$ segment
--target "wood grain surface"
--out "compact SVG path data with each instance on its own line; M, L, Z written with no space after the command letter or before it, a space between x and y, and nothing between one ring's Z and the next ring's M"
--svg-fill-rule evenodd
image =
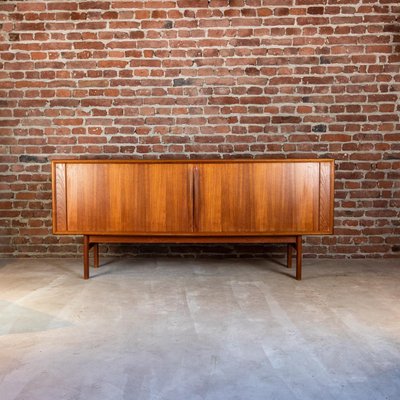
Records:
M123 235L185 235L190 236L281 235L327 234L333 232L333 160L282 160L164 161L113 161L63 160L53 162L53 208L54 212L53 231L58 234Z
M67 193L68 227L69 231L85 233L90 232L112 233L119 232L136 232L140 233L161 232L192 232L192 213L191 165L174 164L146 164L125 163L121 164L67 164Z
M53 203L55 206L53 209L53 223L55 226L57 231L68 231L67 222L67 211L66 200L65 163L59 163L57 164L53 164L52 173L53 178L52 182L53 186Z
M204 232L221 232L228 233L232 232L287 233L300 232L304 233L318 231L319 217L319 163L306 163L267 163L247 164L227 163L222 165L214 164L204 164L199 166L200 184L198 230Z

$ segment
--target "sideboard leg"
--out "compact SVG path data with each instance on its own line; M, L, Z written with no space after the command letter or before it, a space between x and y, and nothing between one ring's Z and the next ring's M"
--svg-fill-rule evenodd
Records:
M94 261L94 267L97 268L99 267L99 245L100 244L96 243L93 245Z
M292 264L293 250L292 244L288 244L287 247L287 268L292 268Z
M89 279L89 237L88 235L84 235L83 251L84 265L84 271L83 278L85 279Z
M301 280L302 278L302 236L297 236L296 239L296 280Z

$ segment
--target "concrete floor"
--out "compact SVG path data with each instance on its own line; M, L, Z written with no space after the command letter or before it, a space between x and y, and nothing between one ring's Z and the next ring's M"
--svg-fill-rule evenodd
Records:
M81 260L59 259L2 259L0 263L0 400L116 400L120 399L137 400L237 400L301 400L361 400L400 399L400 260L327 261L305 260L303 281L298 282L288 276L289 272L279 261L263 260L128 259L102 260L104 265L98 271L91 270L92 277L88 282L81 279Z

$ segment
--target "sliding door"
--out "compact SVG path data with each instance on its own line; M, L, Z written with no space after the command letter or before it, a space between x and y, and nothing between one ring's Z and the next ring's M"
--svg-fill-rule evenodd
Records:
M68 233L114 234L161 233L171 233L192 232L193 228L192 223L193 207L192 192L192 167L187 164L159 163L65 163L66 229Z
M196 173L198 182L196 185L199 189L195 199L195 223L199 232L215 233L260 234L297 234L314 233L320 231L319 212L320 195L319 184L319 162L276 162L254 163L228 162L223 164L213 163L200 164Z

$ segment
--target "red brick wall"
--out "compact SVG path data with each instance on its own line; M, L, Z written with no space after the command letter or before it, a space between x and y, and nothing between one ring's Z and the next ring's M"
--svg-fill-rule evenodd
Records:
M0 6L0 144L0 220L1 232L0 253L4 255L76 255L81 238L52 236L51 229L50 159L57 157L197 158L210 157L223 158L253 158L334 157L337 161L335 236L306 238L305 252L310 256L347 257L387 257L400 255L400 132L398 95L400 82L400 6L397 0L297 0L45 1L1 1ZM246 254L254 249L246 247L200 247L197 252L225 253L230 251ZM190 252L190 248L144 247L133 251Z

